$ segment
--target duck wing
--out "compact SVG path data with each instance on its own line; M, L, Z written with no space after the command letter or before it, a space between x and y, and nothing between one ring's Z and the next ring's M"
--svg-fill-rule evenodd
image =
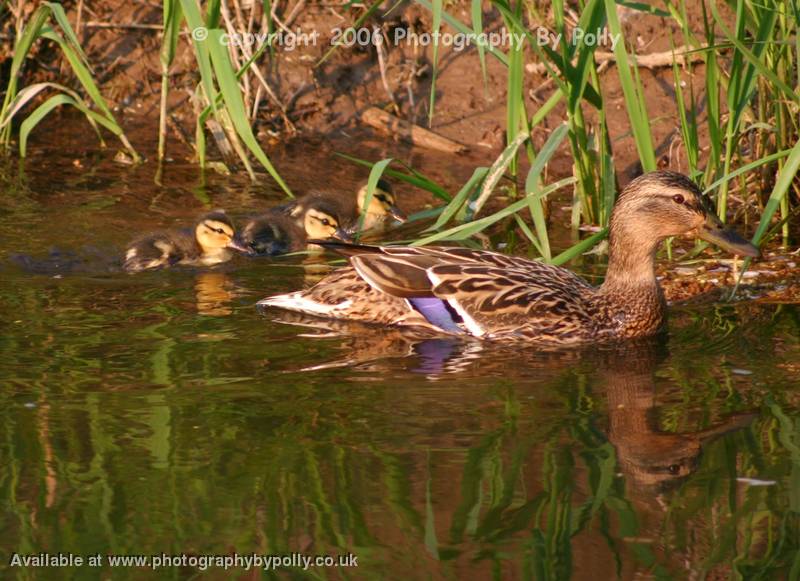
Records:
M586 333L592 331L595 318L586 296L593 289L585 281L566 269L536 261L485 251L462 248L382 247L324 243L324 245L348 256L357 274L372 287L388 295L404 299L432 325L450 332L457 326L473 336L504 337L519 336L528 339L568 341L572 336L577 341Z

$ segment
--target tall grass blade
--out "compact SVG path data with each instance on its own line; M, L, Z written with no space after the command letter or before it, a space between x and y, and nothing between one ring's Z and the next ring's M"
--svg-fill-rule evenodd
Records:
M751 240L753 244L758 245L764 233L768 228L771 220L774 214L779 207L782 200L788 193L800 170L800 141L794 146L778 176L755 233Z
M536 194L527 196L489 216L459 225L416 241L411 245L420 246L441 240L463 240L483 230L501 220L514 214L527 207L530 202L528 198L540 199L549 194L559 189L575 183L576 179L572 176L549 185Z
M528 133L520 133L504 150L491 167L481 189L480 194L472 206L472 211L473 215L477 215L483 207L497 184L503 176L505 171L516 156L517 151L522 144L529 139Z
M20 157L26 157L27 142L29 134L38 123L54 109L62 105L71 105L80 110L85 114L90 121L98 136L102 140L96 125L95 121L102 124L110 130L115 131L116 126L100 115L90 110L81 102L66 94L58 94L51 97L39 106L24 120L20 126L19 135L19 145Z
M431 82L429 102L428 121L429 128L432 124L434 113L436 84L438 69L439 33L441 28L442 12L442 0L433 0L432 5L432 12L433 16L432 27L433 43Z
M613 51L616 59L620 83L622 87L627 110L639 158L644 171L654 171L656 168L655 151L652 140L647 112L644 106L641 86L637 86L634 82L626 49L622 30L616 10L616 4L614 0L604 0L609 31L619 39Z
M472 31L477 39L483 32L483 25L482 4L481 0L471 0L471 11ZM486 49L482 42L477 42L477 50L482 73L484 89L485 95L488 91L488 78L485 53Z
M367 189L364 200L363 208L358 221L358 229L356 235L357 239L364 230L364 222L378 183L387 167L393 160L393 158L386 158L374 164L370 172L367 182Z
M229 58L227 50L221 41L223 32L218 29L208 30L208 48L215 74L225 106L230 115L230 119L238 135L251 152L289 197L294 197L291 191L261 148L252 132L234 70Z
M537 194L540 190L540 184L542 180L542 173L546 165L569 132L569 128L566 124L562 124L553 131L543 146L533 163L526 178L525 189L526 194ZM536 233L537 247L545 260L549 262L552 258L550 249L549 238L543 204L543 198L535 201L533 197L528 197L530 211Z
M480 184L487 174L490 168L480 167L474 170L470 178L453 198L445 207L437 220L428 230L438 230L448 222L463 208L466 201L474 192L476 187Z

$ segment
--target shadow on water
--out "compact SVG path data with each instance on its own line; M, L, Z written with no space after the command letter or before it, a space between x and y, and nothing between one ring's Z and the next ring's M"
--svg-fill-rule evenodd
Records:
M32 190L14 199L5 191L0 229L0 385L0 568L21 578L74 577L74 570L17 570L8 565L11 553L136 554L185 553L356 554L359 569L289 570L295 577L524 579L609 578L796 578L800 572L800 401L797 376L800 357L800 309L792 305L718 305L672 309L668 334L650 341L562 351L408 335L391 330L312 321L274 312L259 315L252 305L261 297L310 283L327 267L294 260L240 261L203 271L184 269L130 276L113 268L131 228L147 225L153 216L136 202L83 207L113 193L99 188L97 198L85 192L65 200ZM141 569L110 569L106 563L101 576L149 578ZM153 572L154 577L195 577L196 569ZM172 223L172 214L160 217L158 227ZM211 569L211 578L227 578L223 570ZM64 229L45 228L67 217ZM79 578L99 575L82 569Z

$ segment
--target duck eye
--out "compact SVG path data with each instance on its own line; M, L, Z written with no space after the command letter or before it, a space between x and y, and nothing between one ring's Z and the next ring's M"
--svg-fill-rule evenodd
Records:
M674 202L679 204L683 204L685 200L684 196L680 194L675 194L672 198Z
M325 218L324 217L321 221L321 223L325 226L329 226L330 224L329 220Z

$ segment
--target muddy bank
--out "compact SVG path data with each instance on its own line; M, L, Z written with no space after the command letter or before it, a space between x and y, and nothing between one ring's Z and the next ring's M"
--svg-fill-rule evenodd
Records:
M274 95L270 96L249 76L244 84L247 106L256 113L254 125L265 148L298 136L348 140L375 133L363 127L359 117L370 106L380 107L407 121L427 126L433 57L431 13L418 5L403 2L387 13L380 8L351 33L345 30L363 14L363 9L300 0L277 9L271 50L258 60L258 70ZM68 15L89 58L102 91L125 127L148 127L148 131L139 131L133 145L149 157L154 157L161 77L159 57L162 12L160 3L113 0L109 2L82 2L68 6ZM443 25L438 61L435 114L429 125L437 133L470 147L472 155L463 159L464 164L489 164L503 147L506 110L507 68L487 54L485 84L475 43L467 43L447 24ZM183 31L170 72L169 129L172 155L191 155L196 104L195 92L199 79L187 29ZM671 68L661 67L640 69L661 166L686 171L685 160L680 159L678 121ZM607 64L601 77L616 162L622 184L639 172L638 160L614 63ZM674 21L622 8L620 14L627 36L641 56L670 51L670 39L682 43L681 32ZM226 16L228 42L240 45L239 54L251 54L265 38L266 20L259 3L243 4ZM530 114L557 89L536 63L536 55L526 54L527 70L523 89ZM65 68L54 51L43 46L28 67L25 80L63 80ZM496 10L483 11L488 40L504 51L515 39L508 35ZM557 106L534 132L534 142L541 146L550 129L564 121L564 104ZM552 43L552 15L541 9L536 33L543 43ZM566 144L550 166L555 175L571 174L572 162ZM684 69L683 80L701 92L704 72L700 64ZM447 11L462 22L470 23L469 4L456 3L447 5ZM698 6L689 12L690 28L701 30ZM597 40L600 51L609 51L614 39L603 34ZM335 41L343 43L322 62ZM11 53L8 49L2 67L7 68ZM392 138L377 134L375 139L392 142ZM7 30L6 49L12 34Z

